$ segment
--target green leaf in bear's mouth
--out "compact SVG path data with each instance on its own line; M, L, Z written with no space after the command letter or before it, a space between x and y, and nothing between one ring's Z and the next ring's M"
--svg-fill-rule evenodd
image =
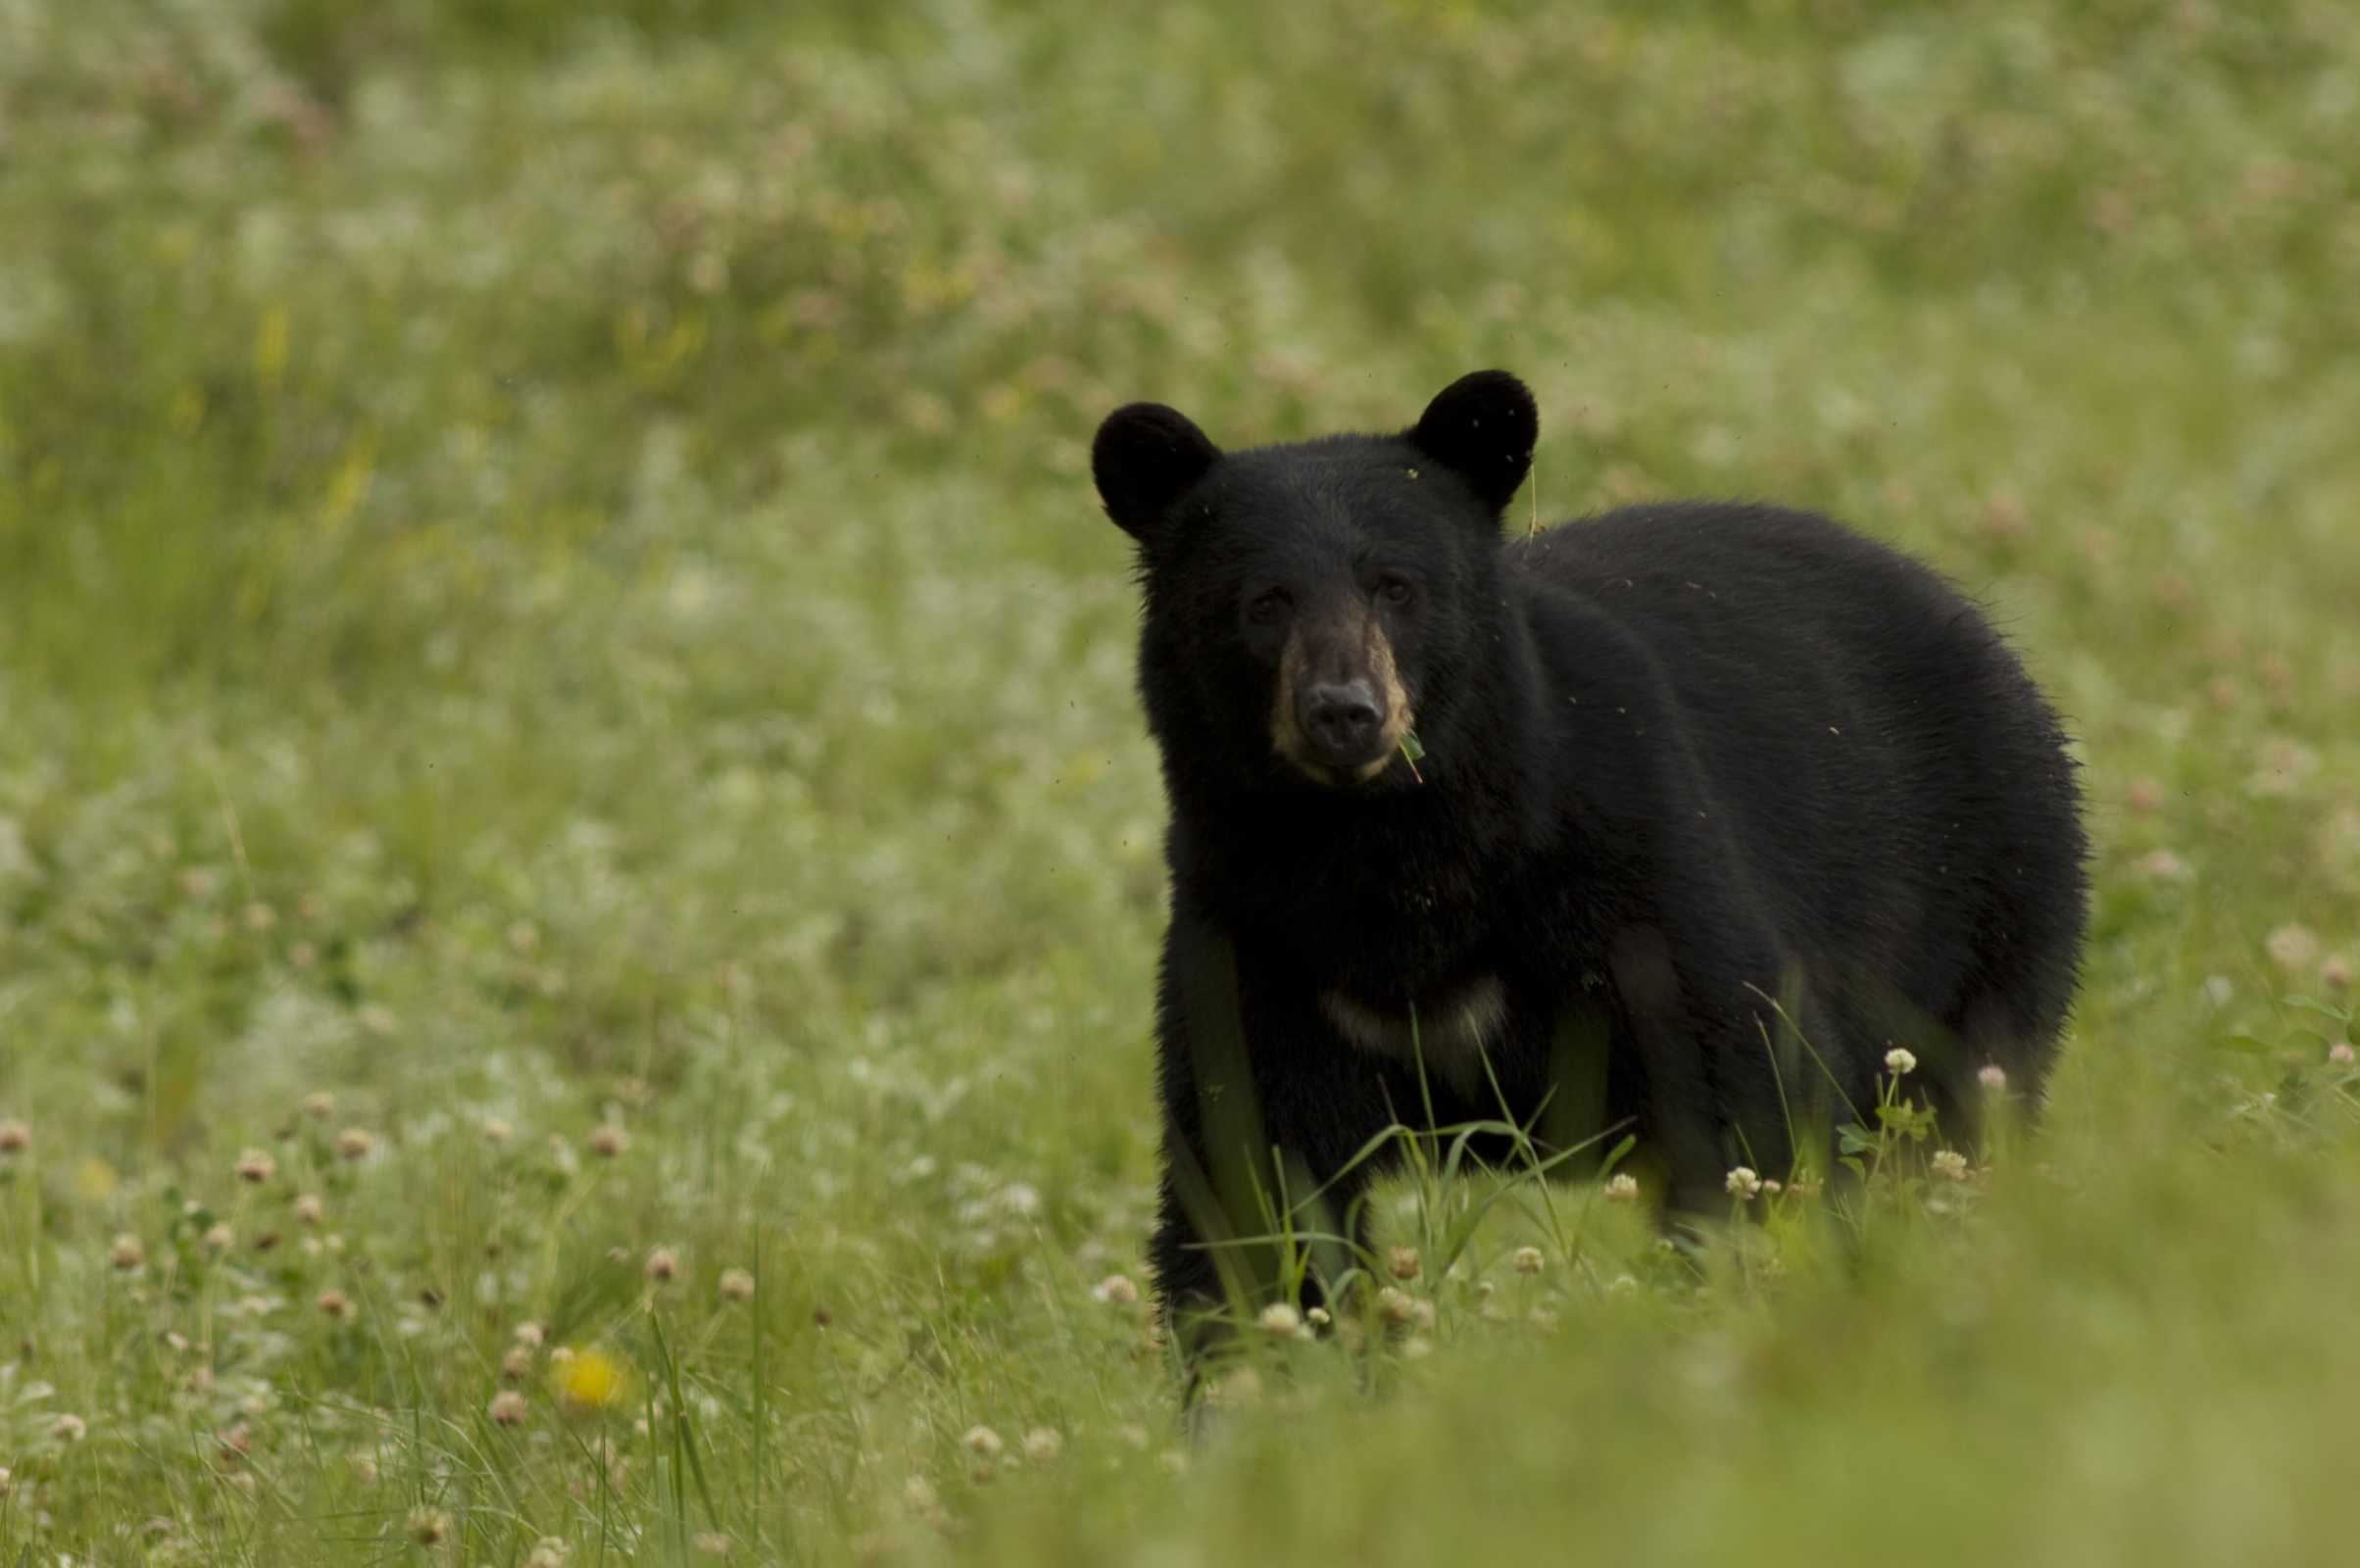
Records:
M1422 784L1423 780L1416 764L1426 754L1424 748L1413 731L1405 731L1400 742L1400 750L1415 780Z

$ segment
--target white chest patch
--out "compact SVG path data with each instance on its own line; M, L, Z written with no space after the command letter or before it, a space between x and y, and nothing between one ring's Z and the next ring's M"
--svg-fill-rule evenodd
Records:
M1431 1000L1417 1009L1414 1033L1410 1015L1377 1008L1340 991L1324 991L1318 1000L1324 1015L1353 1047L1415 1067L1421 1056L1427 1073L1462 1093L1474 1093L1485 1085L1482 1051L1505 1021L1507 1003L1504 988L1496 976L1486 975Z

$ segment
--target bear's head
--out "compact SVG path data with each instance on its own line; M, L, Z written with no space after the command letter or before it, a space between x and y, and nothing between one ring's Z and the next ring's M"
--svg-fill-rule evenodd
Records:
M1240 788L1291 780L1346 789L1409 783L1417 743L1433 748L1470 721L1462 689L1482 663L1499 622L1500 514L1529 471L1537 431L1536 404L1514 376L1494 369L1464 376L1435 398L1414 425L1396 435L1345 435L1224 453L1188 417L1161 404L1126 405L1104 420L1093 445L1093 475L1108 515L1136 541L1147 604L1141 681L1151 723L1164 752Z

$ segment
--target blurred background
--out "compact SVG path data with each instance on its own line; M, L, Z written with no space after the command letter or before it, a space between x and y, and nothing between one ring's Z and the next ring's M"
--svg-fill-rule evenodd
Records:
M2350 964L2360 954L2360 12L2333 3L1213 4L1160 7L743 0L0 0L0 1114L25 1136L0 1155L2 1543L310 1561L390 1548L519 1562L543 1541L825 1562L852 1551L1204 1561L1279 1548L1377 1556L1579 1539L1644 1556L1824 1546L1807 1522L1841 1515L1916 1560L2190 1561L2313 1550L2342 1500L2328 1472L2360 1365L2330 1325L2360 1279L2347 1084ZM1325 1360L1300 1370L1288 1414L1356 1434L1333 1454L1254 1438L1181 1475L1161 1365L1126 1299L1153 1190L1149 1025L1162 804L1130 684L1135 594L1085 469L1097 418L1133 397L1174 403L1227 445L1408 421L1449 379L1489 365L1524 375L1544 412L1522 520L1670 494L1764 497L1831 511L1928 557L1993 610L2083 738L2100 891L2086 997L2026 1196L1896 1220L1883 1270L1776 1293L1751 1264L1709 1300L1657 1267L1641 1223L1547 1224L1549 1272L1500 1278L1519 1218L1428 1289L1444 1325L1394 1399L1370 1402ZM540 1379L501 1369L518 1321L637 1367L662 1402L584 1443ZM1500 1408L1540 1364L1566 1396L1495 1466ZM1859 1495L1847 1453L1918 1463L1908 1515ZM272 1247L302 1196L324 1197L335 1248ZM1715 1449L1726 1424L1796 1436L1761 1453ZM230 1468L185 1441L241 1424ZM759 1297L715 1294L765 1258Z

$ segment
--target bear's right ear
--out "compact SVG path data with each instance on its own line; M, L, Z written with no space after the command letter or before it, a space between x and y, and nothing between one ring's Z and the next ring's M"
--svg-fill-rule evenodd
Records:
M1175 499L1202 478L1220 456L1219 449L1186 416L1166 406L1141 403L1124 406L1108 416L1099 428L1093 444L1092 466L1095 482L1110 519L1145 544Z

